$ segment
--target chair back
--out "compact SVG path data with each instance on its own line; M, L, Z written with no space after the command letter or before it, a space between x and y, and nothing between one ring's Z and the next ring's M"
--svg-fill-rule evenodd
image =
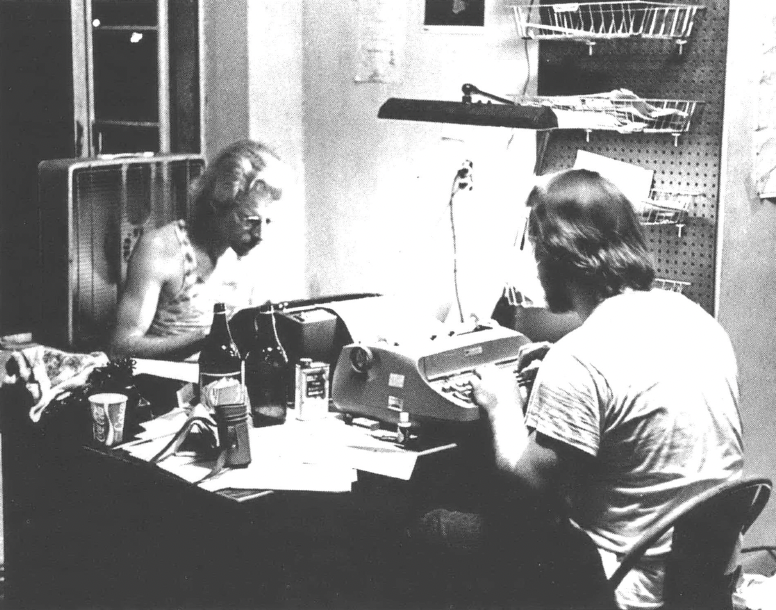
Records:
M719 485L683 502L669 511L652 526L625 557L618 569L609 580L610 590L614 591L625 575L663 534L673 527L671 552L667 558L663 597L665 608L688 610L731 610L733 591L741 570L736 564L741 535L748 530L768 502L772 488L771 479L751 477Z

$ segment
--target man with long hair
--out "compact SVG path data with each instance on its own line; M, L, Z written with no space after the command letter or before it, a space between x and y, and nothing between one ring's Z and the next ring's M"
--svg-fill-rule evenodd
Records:
M678 499L742 475L743 451L736 360L728 335L710 315L682 294L652 288L654 270L641 226L630 202L612 183L593 171L568 169L551 176L530 192L528 235L548 305L555 312L576 312L583 323L552 345L541 363L527 404L511 373L483 366L472 384L473 398L485 414L492 435L495 464L509 501L492 502L485 513L475 516L440 509L427 514L414 535L444 552L474 549L513 586L509 593L554 606L583 606L595 597L596 570L590 568L592 559L610 575L622 556L663 511ZM661 606L664 559L671 543L667 535L655 545L616 590L616 602L620 608L655 608ZM598 552L585 555L585 544Z
M131 356L149 358L181 358L198 351L210 328L214 302L224 302L230 315L237 309L252 306L252 284L258 275L244 268L242 259L261 242L275 202L281 198L286 174L285 166L271 149L260 143L244 139L222 150L194 184L193 203L190 218L177 220L144 234L133 251L117 309L116 324L107 349L112 356Z

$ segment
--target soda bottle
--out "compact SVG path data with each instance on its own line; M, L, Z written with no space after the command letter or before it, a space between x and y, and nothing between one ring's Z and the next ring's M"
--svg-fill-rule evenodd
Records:
M270 303L260 307L255 318L255 338L254 343L246 357L245 368L247 391L252 413L254 428L285 423L288 395L288 382L289 360L277 334L274 306Z
M214 407L213 402L221 404L233 404L244 401L243 392L244 383L243 364L241 357L231 335L227 320L225 307L223 303L215 303L214 308L213 320L209 334L200 353L199 360L199 378L200 400L205 406Z

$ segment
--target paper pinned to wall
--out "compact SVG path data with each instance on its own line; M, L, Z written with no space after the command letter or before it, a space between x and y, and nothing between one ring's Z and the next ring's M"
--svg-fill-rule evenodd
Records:
M357 6L358 16L356 70L354 82L370 82L391 83L398 82L401 77L400 65L406 31L406 3L393 0L359 0Z
M649 170L640 166L599 155L578 149L574 168L585 169L597 172L609 180L622 191L625 196L630 200L637 212L641 212L644 208L644 202L648 200L654 176L654 170Z
M776 103L776 45L773 41L772 33L776 31L776 16L771 21L768 31L771 35L764 37L760 59L760 80L758 90L758 105L755 130L753 139L755 156L753 176L758 195L762 199L776 197L776 118L773 111Z

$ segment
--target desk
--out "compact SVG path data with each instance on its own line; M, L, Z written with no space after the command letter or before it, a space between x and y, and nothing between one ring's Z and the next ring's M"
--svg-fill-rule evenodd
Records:
M478 495L483 479L475 474L479 466L465 447L421 457L410 482L361 473L351 493L278 492L240 503L197 488L153 466L114 452L67 439L51 438L32 426L27 415L29 400L14 388L4 388L2 415L6 545L6 596L12 608L67 607L71 608L142 607L160 608L327 607L345 608L396 607L390 602L401 557L400 536L407 522L427 509Z

